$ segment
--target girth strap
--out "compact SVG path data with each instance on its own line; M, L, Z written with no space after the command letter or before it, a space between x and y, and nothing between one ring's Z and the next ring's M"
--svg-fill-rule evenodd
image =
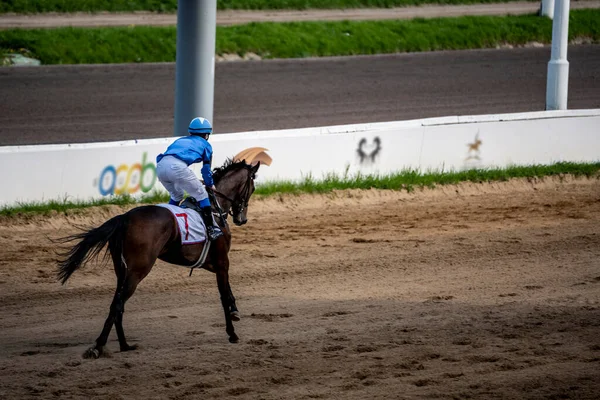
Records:
M206 239L206 240L200 256L198 260L190 267L190 271L189 276L191 276L194 269L203 265L206 260L211 244L210 240Z

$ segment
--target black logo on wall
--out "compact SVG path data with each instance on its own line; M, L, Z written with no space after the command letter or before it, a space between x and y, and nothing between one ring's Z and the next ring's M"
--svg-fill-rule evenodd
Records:
M380 137L375 137L372 143L368 143L367 139L363 138L359 141L358 146L357 153L359 158L360 164L371 164L375 163L377 157L382 149Z

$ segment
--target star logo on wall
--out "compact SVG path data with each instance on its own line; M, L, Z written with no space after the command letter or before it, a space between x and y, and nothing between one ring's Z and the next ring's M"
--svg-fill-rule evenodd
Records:
M473 142L474 143L469 143L467 144L468 148L468 152L465 161L474 160L481 160L480 155L480 148L482 144L482 142L479 138L479 132L477 132L477 133Z

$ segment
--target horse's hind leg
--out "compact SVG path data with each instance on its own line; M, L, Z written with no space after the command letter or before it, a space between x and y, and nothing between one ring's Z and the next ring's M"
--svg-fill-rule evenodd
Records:
M105 351L105 347L111 330L114 323L117 334L121 351L127 351L136 349L138 347L128 345L124 334L123 325L123 316L125 303L133 294L139 282L135 281L129 275L123 284L119 284L110 307L109 315L106 320L102 331L100 335L96 340L95 345L88 349L84 354L84 358L99 358Z
M99 336L96 340L95 345L86 350L86 351L83 355L84 358L99 358L104 352L106 343L111 330L114 323L120 301L120 293L121 289L119 284L113 298L110 308L109 314L104 324L103 330Z
M148 274L151 270L156 260L158 255L153 253L151 247L151 243L138 243L135 253L129 251L129 257L113 256L113 261L118 267L116 270L118 276L124 278L116 305L115 322L115 327L119 342L121 352L135 350L138 345L129 345L124 334L123 323L124 306L126 302L134 293L138 285ZM127 263L125 258L128 259ZM145 245L145 251L143 251Z
M137 347L137 345L128 345L125 336L123 326L123 321L124 307L125 303L133 294L139 282L132 280L129 276L126 281L120 296L120 303L118 306L116 315L115 326L120 346L121 352L126 351L135 350Z
M133 350L138 346L132 346L128 345L124 334L123 325L123 316L125 303L133 294L140 280L144 278L152 267L153 263L149 263L150 267L145 269L142 273L141 279L137 275L134 277L121 255L114 254L113 260L117 277L117 287L110 308L109 314L105 322L102 332L96 340L95 345L88 349L84 354L84 358L99 358L105 351L105 347L111 330L114 323L117 334L121 351Z

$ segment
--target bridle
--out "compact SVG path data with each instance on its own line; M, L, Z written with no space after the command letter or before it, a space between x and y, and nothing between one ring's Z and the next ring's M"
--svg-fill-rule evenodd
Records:
M235 197L239 199L237 201L222 193L216 190L213 190L213 193L227 200L231 203L231 207L227 213L223 212L218 201L215 202L218 209L220 215L225 217L225 219L228 214L234 217L233 212L234 208L243 209L247 207L249 203L249 199L251 195L250 191L251 183L255 175L251 171L251 167L247 166L246 168L249 172L248 177L241 192Z

